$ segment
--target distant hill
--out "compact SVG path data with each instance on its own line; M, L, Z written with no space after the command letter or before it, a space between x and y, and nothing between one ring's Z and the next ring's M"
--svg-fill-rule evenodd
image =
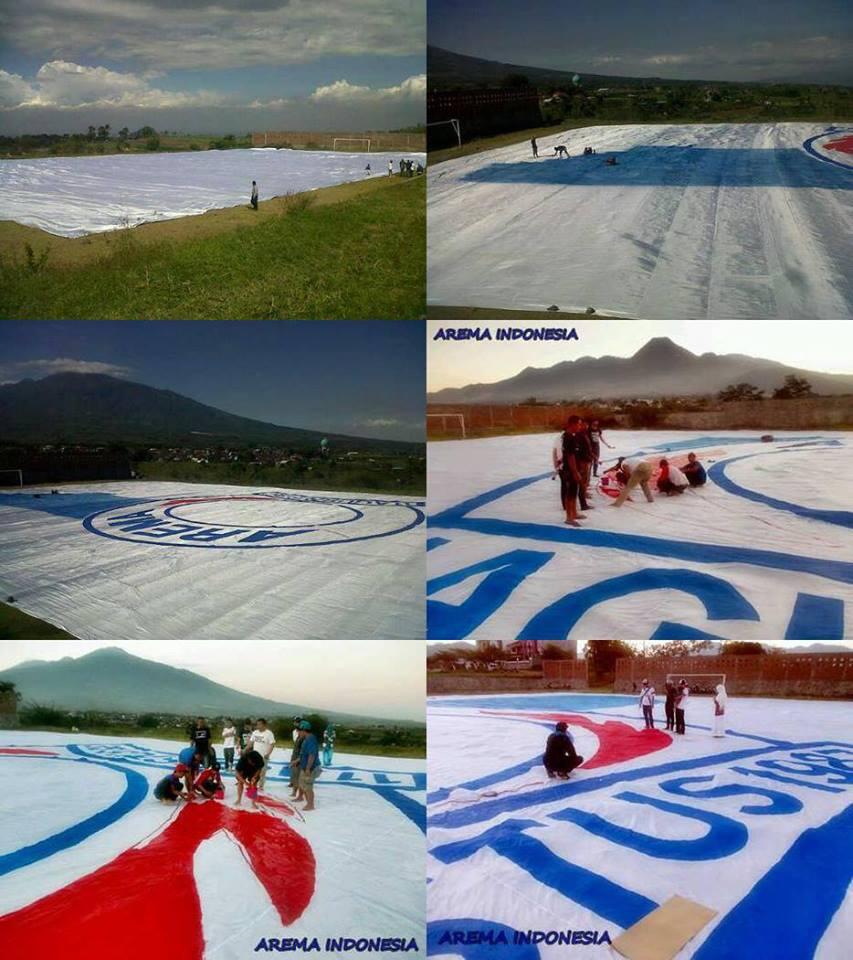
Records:
M314 705L278 702L235 690L210 680L196 673L132 655L117 647L100 649L77 658L66 657L56 661L27 661L0 672L0 680L14 682L23 702L32 702L73 710L113 711L127 713L168 713L209 716L292 716L317 710L336 721L344 722L363 721L368 718L325 710Z
M477 383L458 388L448 388L427 395L430 401L436 403L517 403L533 397L541 401L577 400L582 398L619 399L713 394L732 384L746 382L766 391L782 386L785 376L792 374L808 379L817 394L832 395L853 394L853 375L826 374L792 367L778 362L736 354L703 353L700 357L665 337L655 337L629 358L607 356L599 358L585 357L560 362L545 368L528 367L512 377L493 383Z
M422 449L420 444L324 433L249 419L211 407L174 392L100 374L59 373L39 380L28 379L0 386L0 440L36 443L82 443L159 444L191 446L268 444L315 449L324 435L334 447L394 453L417 453Z
M523 75L527 77L531 85L538 87L567 87L572 85L576 71L572 69L560 70L494 61L457 53L440 47L428 46L427 51L428 75L428 90L435 91L452 89L500 86L508 75ZM638 78L580 72L581 80L585 88L614 85L646 86L650 87L679 86L705 82L698 80L676 80L653 77Z

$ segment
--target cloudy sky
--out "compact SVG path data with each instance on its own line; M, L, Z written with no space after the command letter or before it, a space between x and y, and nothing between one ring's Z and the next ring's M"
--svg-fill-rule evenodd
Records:
M362 714L368 716L425 721L425 649L422 642L341 639L312 644L286 641L255 643L252 656L240 656L240 644L215 641L186 641L180 644L150 640L118 644L129 654L198 673L209 679L237 690L273 700L300 704L321 709ZM79 657L102 647L117 645L87 641L4 641L0 646L0 671L28 660L58 660L64 657Z
M211 133L272 129L351 131L393 129L424 121L425 58L425 0L26 0L0 0L0 133L85 131L89 124L137 127Z
M802 369L831 373L853 374L853 329L848 321L685 321L680 322L599 320L590 322L496 321L475 324L480 327L575 327L579 337L578 341L522 342L433 340L436 330L456 325L471 325L428 321L429 392L479 382L494 382L515 375L527 367L548 367L565 360L602 356L631 357L653 337L665 336L697 355L709 352L720 354L735 353L777 361Z
M59 322L5 321L0 383L41 378L59 372L102 373L173 391L231 413L288 426L361 436L420 442L424 441L425 354L422 324L397 321L92 321Z
M429 0L429 43L461 53L518 64L599 74L684 79L853 83L853 34L849 0L609 0L603 4L571 0L526 0L522 17L519 0Z

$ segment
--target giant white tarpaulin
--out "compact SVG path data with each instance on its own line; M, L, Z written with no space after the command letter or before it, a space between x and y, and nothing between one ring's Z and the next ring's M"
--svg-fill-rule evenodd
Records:
M849 703L728 697L725 738L712 739L713 705L709 696L690 698L683 737L665 730L661 698L654 709L656 730L644 730L636 697L551 693L547 694L435 698L429 702L428 911L430 956L444 958L492 956L515 960L550 960L575 954L597 960L619 956L608 943L678 895L716 913L677 954L676 960L835 960L848 954L853 928L853 898L848 897L853 870L853 749ZM541 763L545 740L558 720L564 720L584 762L567 780L549 779Z
M135 226L141 223L200 214L212 209L248 205L253 179L258 183L261 200L290 193L298 193L387 173L390 159L397 173L400 157L423 161L423 153L355 153L264 148L241 150L112 155L100 157L61 157L30 160L0 160L0 220L11 220L68 238Z
M431 168L428 201L429 302L436 304L531 310L586 310L647 320L853 317L853 255L848 235L853 206L852 131L804 123L766 124L665 124L596 126L560 132L538 139L538 160L526 142L451 160ZM567 148L569 159L554 154L557 145ZM584 157L587 146L597 153Z
M424 566L423 503L416 498L367 494L149 482L64 485L56 495L46 489L0 494L0 589L18 608L64 628L81 639L111 641L154 638L243 640L270 639L314 640L335 637L415 640L424 636L423 589Z
M601 447L606 467L620 455L639 455L656 466L663 457L680 466L692 450L708 470L707 484L670 499L658 493L650 504L638 490L619 510L593 483L592 508L578 529L566 525L551 464L552 434L430 443L429 448L428 633L431 640L533 640L541 642L616 637L633 640L720 639L763 641L836 641L853 639L853 513L848 478L853 470L853 451L849 436L841 433L780 433L765 442L757 432L604 431L612 450Z
M124 740L90 735L5 731L0 738L0 776L6 787L0 800L0 942L4 960L121 956L127 960L147 960L164 952L186 960L237 960L280 953L258 945L317 938L320 956L355 952L326 950L326 938L416 940L420 953L424 951L424 761L338 754L315 782L316 810L306 813L289 802L289 750L275 749L257 810L246 800L236 809L234 777L225 773L225 799L163 805L153 798L152 787L174 767L181 744L151 739Z

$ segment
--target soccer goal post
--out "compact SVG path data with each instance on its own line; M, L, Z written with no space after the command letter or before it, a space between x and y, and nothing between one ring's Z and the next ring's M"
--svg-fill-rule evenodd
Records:
M461 133L461 127L459 119L451 119L449 120L445 120L429 122L425 125L428 127L432 127L450 124L456 136L458 146L461 148L462 144Z
M441 421L440 428L441 433L447 433L447 421L455 422L458 427L460 438L465 440L466 436L465 422L464 415L460 413L427 413L427 419L436 419Z
M23 471L20 469L4 469L0 471L0 487L6 487L11 486L19 488L23 488Z
M363 152L371 152L371 138L333 138L333 150L337 152L339 143L357 143L363 146L359 149Z
M669 673L666 677L667 682L677 684L682 680L686 681L691 694L714 694L719 683L725 684L726 678L726 673Z

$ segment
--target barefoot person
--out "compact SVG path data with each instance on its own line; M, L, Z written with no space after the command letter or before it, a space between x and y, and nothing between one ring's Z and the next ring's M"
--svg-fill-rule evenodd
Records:
M173 772L159 781L155 786L153 792L156 799L163 803L173 803L180 799L188 799L188 795L184 790L184 786L183 777L186 775L187 769L184 764L178 764Z
M678 685L675 703L675 730L676 734L684 735L686 732L686 720L685 716L689 695L689 689L686 680L682 679Z
M242 754L235 767L235 774L237 790L236 806L241 804L244 788L249 788L253 792L257 789L259 779L264 768L264 759L258 752L252 749L246 749Z
M568 779L570 773L583 762L583 758L577 754L572 738L564 721L558 721L555 727L555 731L548 736L543 757L543 763L549 778Z
M599 420L595 419L590 422L588 430L588 434L592 448L593 456L593 476L597 477L600 461L600 452L602 443L610 449L614 448L605 439L601 429Z
M577 511L577 500L580 484L580 474L577 462L577 444L575 436L578 429L579 417L573 416L568 418L565 429L561 435L552 455L555 469L559 475L561 484L560 489L561 503L565 512L565 523L575 527L580 527Z
M300 766L299 789L306 803L303 811L310 811L315 809L314 796L314 781L317 775L319 764L319 748L317 739L311 731L311 725L306 719L300 722L300 730L305 731L305 736L301 746L299 762Z
M275 745L275 738L272 732L268 727L267 722L264 718L259 718L256 722L256 727L251 736L251 749L255 750L263 758L264 766L259 779L258 787L263 788L265 783L265 779L272 751Z
M620 507L630 495L630 491L639 485L646 497L647 502L652 503L653 499L649 484L652 476L652 468L650 463L636 457L622 459L619 468L626 479L625 485L611 506Z

